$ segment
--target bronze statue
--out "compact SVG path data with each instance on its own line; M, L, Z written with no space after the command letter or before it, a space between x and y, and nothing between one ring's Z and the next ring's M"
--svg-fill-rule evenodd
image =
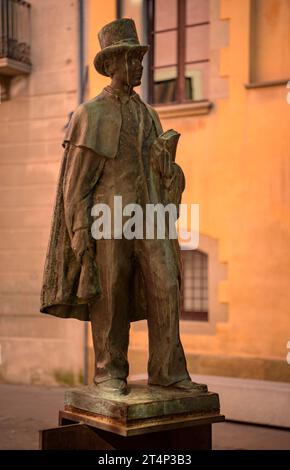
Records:
M127 356L130 322L146 318L148 323L149 341L148 384L190 390L206 391L206 385L193 383L187 370L186 361L179 334L179 307L181 276L180 251L177 239L140 238L128 239L118 234L110 238L93 239L91 230L94 219L91 214L94 204L106 204L114 212L114 195L122 196L123 205L138 204L143 208L150 203L173 204L178 208L185 182L182 170L174 161L174 153L179 135L173 131L163 133L157 113L134 92L134 87L140 85L143 67L142 60L149 47L140 45L133 19L119 19L103 27L99 34L101 50L95 57L94 64L98 72L111 78L111 83L95 98L79 106L71 119L64 142L64 156L61 168L51 235L45 267L41 304L41 312L65 318L69 317L91 321L96 365L94 382L100 391L114 391L121 394L128 394L127 379L129 368ZM170 145L166 150L166 138Z

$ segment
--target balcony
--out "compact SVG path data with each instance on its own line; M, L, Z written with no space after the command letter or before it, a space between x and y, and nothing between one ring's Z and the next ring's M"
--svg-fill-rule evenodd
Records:
M29 74L31 70L30 51L30 16L31 8L29 3L21 0L0 0L0 68L1 96L2 100L8 98L9 85L10 79L14 76L22 74Z

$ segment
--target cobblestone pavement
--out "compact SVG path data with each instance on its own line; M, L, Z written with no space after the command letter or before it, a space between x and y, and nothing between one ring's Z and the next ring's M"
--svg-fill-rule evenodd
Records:
M50 388L31 386L0 384L0 450L19 450L38 449L38 430L57 426L58 418L58 410L63 408L63 400L64 388ZM213 448L221 450L240 449L277 449L290 450L290 431L265 427L228 422L213 425Z

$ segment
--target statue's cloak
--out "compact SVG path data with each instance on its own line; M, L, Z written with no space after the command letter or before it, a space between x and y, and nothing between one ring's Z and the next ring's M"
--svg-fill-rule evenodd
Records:
M93 151L98 159L98 167L94 174L95 188L98 183L106 159L116 157L118 152L120 131L122 122L120 103L106 92L103 92L95 98L79 106L71 118L63 144L65 148L63 159L61 164L50 236L44 270L40 312L64 318L74 318L85 321L90 320L89 309L89 303L102 295L99 278L98 267L95 262L88 264L79 262L71 246L72 232L65 213L63 189L64 180L68 163L68 151L70 144ZM144 282L141 271L136 267L130 305L130 320L134 321L147 318L147 308ZM158 135L163 131L157 114L151 107L144 103L151 117ZM172 247L175 253L175 257L180 273L180 261L178 241L172 239ZM175 203L179 203L180 193ZM163 202L161 197L158 201ZM184 189L184 178L182 183Z

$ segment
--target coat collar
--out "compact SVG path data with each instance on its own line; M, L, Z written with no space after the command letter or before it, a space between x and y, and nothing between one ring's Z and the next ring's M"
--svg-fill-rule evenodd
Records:
M113 88L109 85L104 88L104 92L107 93L112 96L118 100L123 104L128 102L129 100L134 99L138 96L136 92L133 89L132 92L130 94L126 94L122 92L119 90Z

